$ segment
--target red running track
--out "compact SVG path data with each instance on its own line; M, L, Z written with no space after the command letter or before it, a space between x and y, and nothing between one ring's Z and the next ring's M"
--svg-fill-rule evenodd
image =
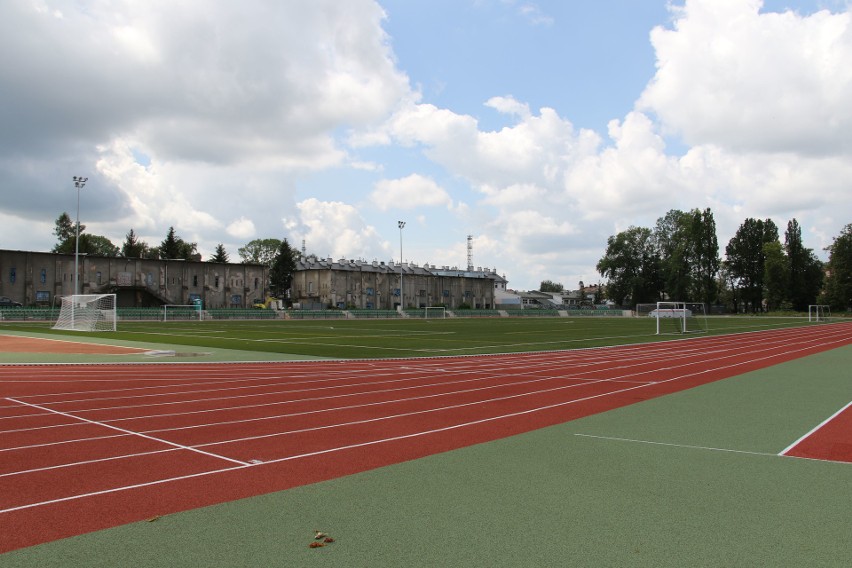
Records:
M313 483L546 427L852 343L852 323L608 348L508 355L428 359L280 363L15 366L0 367L0 552L194 508Z

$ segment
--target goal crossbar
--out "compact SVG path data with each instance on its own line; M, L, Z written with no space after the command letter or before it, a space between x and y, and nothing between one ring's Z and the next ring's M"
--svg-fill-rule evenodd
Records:
M808 322L825 322L829 320L831 316L830 307L829 305L809 305L808 310Z
M63 297L59 315L52 329L75 331L115 331L117 324L116 294L87 294L85 295L72 295Z
M707 331L706 312L705 304L698 302L668 301L663 301L653 304L638 304L635 312L639 316L648 316L655 319L655 331L657 335L672 333L699 333Z

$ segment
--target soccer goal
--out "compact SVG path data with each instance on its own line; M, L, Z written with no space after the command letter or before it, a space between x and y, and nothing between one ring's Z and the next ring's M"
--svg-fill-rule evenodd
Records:
M693 302L667 302L657 302L647 315L655 319L656 334L689 333L699 333L707 331L706 304ZM649 306L647 304L637 306L637 314L641 306Z
M116 301L116 294L90 294L86 295L72 295L63 297L59 315L53 329L77 331L115 331L117 322Z
M824 322L829 321L831 315L830 310L830 306L826 305L809 305L808 310L808 322Z
M193 320L199 320L203 319L203 312L200 305L190 304L185 305L169 304L162 305L162 321Z
M424 319L446 318L446 311L445 307L439 306L434 307L424 307Z

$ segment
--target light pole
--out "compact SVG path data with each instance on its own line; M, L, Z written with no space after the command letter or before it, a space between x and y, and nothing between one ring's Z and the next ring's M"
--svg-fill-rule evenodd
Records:
M404 303L403 280L403 270L402 235L402 230L405 226L405 221L398 221L398 225L400 232L400 313L404 312Z
M72 178L77 189L77 213L75 231L75 265L74 288L74 294L79 296L79 229L80 191L85 185L88 178L80 176L74 176Z

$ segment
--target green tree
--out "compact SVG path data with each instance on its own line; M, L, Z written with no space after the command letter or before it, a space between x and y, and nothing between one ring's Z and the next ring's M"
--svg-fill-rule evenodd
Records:
M174 227L170 227L166 237L159 247L159 255L161 259L174 259L195 260L197 256L197 244L184 241L183 239L176 235Z
M739 298L745 303L745 308L755 312L762 310L763 290L763 283L765 267L764 245L778 240L778 228L771 219L759 220L749 218L744 221L726 247L727 266L730 278L737 289Z
M785 250L788 261L788 298L795 310L804 311L808 309L808 305L815 303L822 287L824 272L822 263L811 250L803 246L800 226L795 218L788 223L785 235Z
M207 261L214 263L229 263L229 256L225 249L223 244L221 243L216 246L214 255Z
M829 256L823 301L831 306L833 311L849 310L852 306L852 224L847 224L827 249Z
M541 282L539 289L539 291L544 292L554 292L559 293L563 291L564 289L563 285L559 283L556 283L550 280L546 280Z
M781 308L787 298L789 286L789 263L781 244L778 241L764 244L763 249L764 259L764 296L767 305L767 309L771 311Z
M52 252L66 254L74 254L76 247L76 240L77 236L76 225L71 219L67 212L62 212L55 222L54 234L57 238L57 244L53 247ZM79 230L80 236L84 233L86 226L81 224Z
M285 238L280 244L275 257L270 268L270 289L274 297L282 298L286 297L291 286L294 274L296 270L296 261L297 251L291 248L287 240Z
M659 299L662 285L659 254L654 246L651 229L632 226L626 230L608 238L606 254L598 261L597 271L608 280L606 288L609 299L620 305L653 302Z
M716 302L718 298L718 276L721 265L715 219L709 207L702 211L695 209L690 213L691 264L692 282L691 297L708 305Z
M661 276L664 285L663 289L668 297L712 303L716 301L718 294L717 276L721 265L714 218L711 210L708 208L703 211L696 209L686 212L671 209L664 217L657 220L653 235L654 243L661 260Z
M63 254L74 254L78 251L83 255L109 257L118 255L120 251L107 237L85 233L85 225L80 224L78 237L75 223L71 221L70 216L64 212L56 219L54 233L59 240L51 252Z
M665 216L658 219L653 234L654 244L660 257L661 276L665 293L671 298L686 300L691 298L690 293L691 284L690 279L690 252L691 244L689 236L690 224L690 216L682 211L672 209Z
M121 248L121 256L128 258L144 258L146 253L149 249L147 243L138 239L133 229L131 228L124 241Z
M263 264L270 267L277 256L282 242L278 239L272 238L266 239L256 239L251 241L244 246L238 249L238 253L243 263Z

